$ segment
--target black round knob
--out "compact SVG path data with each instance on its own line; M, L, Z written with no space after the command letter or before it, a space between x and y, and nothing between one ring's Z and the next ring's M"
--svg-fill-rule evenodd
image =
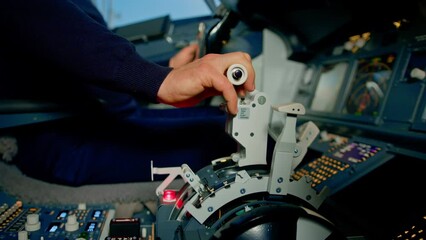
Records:
M238 68L234 68L232 71L232 75L233 79L238 80L240 80L242 78L243 74L243 73L242 69Z

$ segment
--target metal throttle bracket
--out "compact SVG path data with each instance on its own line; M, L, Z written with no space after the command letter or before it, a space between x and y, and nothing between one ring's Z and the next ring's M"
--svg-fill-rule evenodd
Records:
M305 115L305 109L303 105L299 103L291 103L288 104L272 107L274 110L284 114L284 118L285 122L282 130L276 141L272 159L269 182L268 185L268 193L275 195L293 195L305 200L315 207L319 207L328 194L328 189L326 188L318 194L315 191L311 186L312 180L309 176L305 176L297 181L292 180L291 176L294 170L306 154L308 147L313 141L319 133L318 127L312 122L306 123L299 128L302 130L298 138L296 135L296 131L297 115Z
M167 168L155 168L151 166L151 174L170 174L156 190L157 195L162 195L165 188L179 175L198 193L184 205L186 209L201 222L205 221L212 212L226 203L236 198L241 194L246 194L266 191L273 195L293 195L305 200L315 207L319 207L327 195L328 188L324 188L318 195L311 186L312 180L309 176L305 176L296 181L291 179L294 169L299 165L306 153L309 146L320 132L314 122L308 122L298 128L301 134L296 135L297 123L297 116L305 114L305 107L299 103L291 103L272 107L265 93L255 90L245 94L247 96L238 98L238 114L234 116L229 115L226 125L225 130L238 144L238 150L231 155L231 159L240 167L267 165L267 146L269 130L270 111L274 110L284 114L284 124L281 132L276 139L269 175L261 179L249 175L243 168L237 175L235 182L228 187L215 192L216 196L224 195L220 197L204 199L202 206L198 208L191 204L198 202L198 196L205 196L209 194L207 188L198 176L185 163L181 167ZM247 71L243 65L235 64L229 67L226 74L232 85L241 85L247 80Z

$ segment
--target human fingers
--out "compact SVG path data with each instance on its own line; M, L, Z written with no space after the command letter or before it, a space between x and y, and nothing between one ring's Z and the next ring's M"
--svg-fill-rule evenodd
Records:
M170 57L169 63L169 67L176 68L184 65L196 59L199 47L198 44L194 43L187 46L182 49L171 58Z
M225 78L218 76L214 77L214 83L213 87L220 92L221 92L226 102L228 112L231 114L236 115L238 111L237 101L239 96L245 96L247 90L251 92L255 90L255 72L253 66L251 62L251 57L247 53L241 52L235 52L219 55L217 55L219 60L218 60L219 72L225 72L231 67L235 64L239 64L243 66L247 78L243 85L235 86L234 85L222 82L223 81L231 83L232 81L226 77L226 73L223 75Z
M254 71L252 66L250 57L246 53L236 52L238 53L218 54L209 54L195 61L172 70L161 85L157 95L159 102L181 107L194 105L198 101L214 95L222 95L227 103L228 113L235 115L238 111L237 102L238 98L237 93L237 88L239 93L244 94L245 90L254 91ZM246 81L243 85L236 88L226 77L226 71L231 65L236 63L242 64L247 71L248 76Z
M246 91L252 91L255 89L254 84L254 70L252 65L250 56L248 54L241 52L231 52L233 53L219 54L208 54L201 58L199 62L200 63L197 68L198 72L202 73L203 85L205 89L213 88L217 93L222 95L226 102L228 113L236 115L238 111L237 102L239 94L244 96ZM247 79L244 84L236 87L231 82L226 75L227 70L234 64L239 64L243 66L246 71ZM206 91L201 95L206 96Z
M227 77L223 75L221 75L216 77L213 82L213 88L220 92L225 100L227 108L228 113L232 115L236 115L238 113L238 109L237 104L238 98L237 93L234 87L229 81Z

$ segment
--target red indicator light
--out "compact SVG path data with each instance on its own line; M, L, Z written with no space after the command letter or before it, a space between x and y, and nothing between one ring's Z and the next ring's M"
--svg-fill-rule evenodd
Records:
M183 205L184 202L183 201L181 198L179 198L176 203L176 205L177 209L181 209Z
M176 192L173 190L165 190L163 194L163 202L175 202L176 200Z

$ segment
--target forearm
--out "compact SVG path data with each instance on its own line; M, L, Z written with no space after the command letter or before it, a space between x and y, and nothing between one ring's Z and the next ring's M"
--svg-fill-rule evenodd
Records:
M2 21L7 31L11 41L15 41L14 44L20 46L32 54L37 55L50 62L55 66L63 69L76 75L79 79L105 87L112 88L125 92L143 95L154 101L159 87L170 69L150 62L143 59L139 56L130 42L110 31L99 19L100 15L88 15L87 10L75 5L72 1L62 0L35 0L31 1L19 0L3 1Z

